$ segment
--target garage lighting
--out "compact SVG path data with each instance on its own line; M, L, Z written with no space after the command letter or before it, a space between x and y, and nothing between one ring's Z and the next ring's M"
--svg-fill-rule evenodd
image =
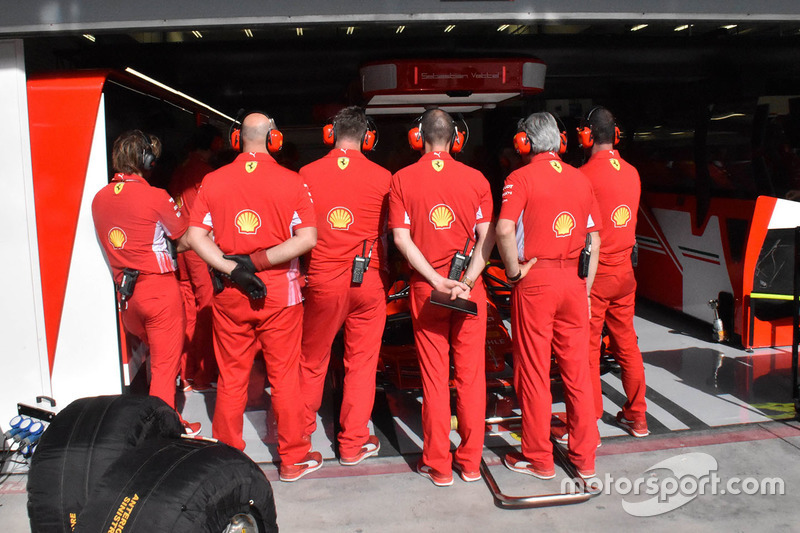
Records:
M683 25L681 25L674 28L674 31L679 32L679 31L683 31L689 28L690 26L687 24Z
M193 29L192 33L195 37L199 39L203 37L200 31L194 30Z
M251 30L249 29L244 29L243 31L247 37L252 38L253 36L253 34Z
M231 121L235 123L235 119L188 95L147 76L129 67L124 71L156 86L188 100L214 113L219 116Z
M738 25L734 24L730 24L732 25L725 25L721 27L723 29L730 30L734 29L738 27Z
M96 40L95 36L91 34L83 34L83 37L92 42L95 42Z
M406 26L402 25L399 25L396 30L396 34L404 33L402 32L405 30Z
M346 35L352 35L354 31L355 28L351 26L346 28Z
M297 36L303 36L303 28L297 26L296 31Z
M640 24L632 27L632 28L629 30L633 32L641 30L649 26L647 25L649 24Z
M451 32L455 27L455 25L450 25L445 28L444 32Z
M504 24L500 26L497 29L498 32L501 32L509 28L509 24Z

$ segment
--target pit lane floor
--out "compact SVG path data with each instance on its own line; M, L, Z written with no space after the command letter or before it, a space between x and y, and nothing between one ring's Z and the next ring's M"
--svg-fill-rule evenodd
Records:
M324 468L291 485L277 481L277 468L271 464L274 454L274 426L268 414L268 396L256 371L245 421L246 452L261 465L274 488L281 531L500 531L534 527L558 531L601 531L647 529L652 531L771 530L800 531L800 513L796 505L800 482L800 423L792 421L788 349L763 349L751 353L726 345L707 342L709 326L640 302L637 308L636 326L645 363L648 386L648 421L652 434L643 440L629 437L611 421L624 398L618 376L607 374L603 377L606 413L599 426L604 445L598 450L597 470L604 492L585 503L572 506L508 511L496 508L484 482L465 483L456 476L452 487L437 488L413 471L421 444L418 393L387 387L379 392L372 420L382 445L380 456L353 467L341 467L333 457L334 425L333 393L328 395L312 444L327 458ZM563 472L550 482L512 473L500 464L503 454L518 442L512 428L488 433L484 457L504 493L518 495L559 492L567 482ZM24 474L14 474L0 486L0 526L3 531L28 531ZM213 412L213 394L188 393L184 396L183 417L204 422L202 434L210 436L210 416ZM554 411L564 411L556 390Z

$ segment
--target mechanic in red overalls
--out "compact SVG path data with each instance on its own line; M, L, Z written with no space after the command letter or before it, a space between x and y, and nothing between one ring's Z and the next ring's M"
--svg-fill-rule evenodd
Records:
M369 128L364 111L358 107L348 107L340 111L324 131L329 143L334 143L334 149L322 158L301 168L299 174L311 192L318 225L318 241L311 251L307 269L301 363L301 384L306 410L306 435L310 437L316 429L316 415L321 405L325 379L331 354L331 346L338 331L344 324L344 386L338 438L341 464L350 466L378 453L380 446L378 438L370 434L368 426L375 398L375 377L386 316L386 224L391 173L367 159L361 150L373 148L375 132Z
M112 150L112 165L116 172L110 183L96 194L92 203L92 214L99 241L109 263L119 294L122 323L127 332L141 339L149 347L151 376L150 394L160 398L175 409L175 383L179 370L184 338L184 319L183 303L175 273L176 265L168 248L168 239L178 240L178 250L185 248L184 237L188 222L166 190L150 186L143 176L152 169L160 152L160 141L138 130L132 130L122 134L115 140ZM200 430L200 424L184 422L184 432L195 436Z
M508 281L513 284L511 318L516 391L522 415L522 451L507 454L505 464L511 470L544 479L554 478L555 474L550 432L552 401L550 379L551 354L555 354L564 383L569 437L569 456L583 478L595 476L595 452L599 437L593 406L592 388L588 360L589 306L589 289L596 268L599 243L597 205L588 179L578 170L562 162L557 153L560 143L560 133L553 115L544 112L533 114L522 122L516 142L521 142L521 134L533 157L530 163L515 171L506 179L500 213L496 228L498 249L504 262ZM593 243L588 275L584 281L579 275L579 259L588 231Z
M214 345L219 369L219 377L213 427L213 437L241 450L245 449L243 419L252 364L259 349L263 351L271 392L271 403L277 423L281 481L294 481L322 466L321 454L310 451L310 443L303 435L303 405L299 384L299 367L303 309L299 283L298 257L311 249L316 241L315 219L308 191L297 174L278 165L268 152L268 146L276 147L283 140L272 119L261 113L249 113L243 120L241 130L242 153L231 163L207 175L204 179L193 210L187 237L190 245L210 266L229 277L213 302Z
M412 133L423 142L425 152L418 162L398 171L392 178L389 223L397 247L413 269L410 284L410 304L415 341L419 359L423 389L422 421L423 427L423 455L417 466L418 472L439 487L453 484L453 468L467 482L481 479L479 468L484 439L486 390L485 377L486 296L481 274L494 244L494 236L491 228L492 200L489 183L480 172L454 160L450 153L453 142L464 142L451 117L443 111L435 109L426 112ZM430 303L432 289L449 293L451 298L464 298L477 303L477 317ZM451 350L455 367L456 406L460 443L453 456L450 452L451 419L449 377ZM464 252L465 245L474 252L461 281L447 278L455 252Z
M212 344L211 305L213 294L212 282L207 264L191 249L177 255L178 273L184 304L186 319L185 340L181 363L181 379L184 392L193 390L203 392L212 390L212 382L216 381L217 368ZM191 141L191 150L187 158L174 172L168 188L185 218L190 219L193 205L197 197L201 182L204 176L215 169L208 162L213 152L213 144L221 144L222 139L217 129L207 124L196 129Z
M614 357L621 367L621 381L628 400L616 417L617 423L635 437L646 437L649 433L646 418L645 377L642 357L633 324L636 284L631 258L636 239L635 233L641 186L638 171L621 158L614 145L618 135L614 117L609 110L598 106L588 114L586 127L580 132L583 148L591 148L591 158L580 169L591 181L603 220L600 235L602 243L597 272L591 291L590 343L589 348L595 403L595 413L598 419L603 415L603 404L599 364L603 325L606 324Z

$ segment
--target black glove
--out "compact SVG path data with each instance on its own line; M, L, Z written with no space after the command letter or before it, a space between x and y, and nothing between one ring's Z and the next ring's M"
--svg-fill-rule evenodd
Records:
M256 276L253 272L248 271L247 267L239 262L230 275L231 280L239 286L251 300L256 300L266 298L266 288L262 280Z
M249 255L223 255L223 258L229 260L236 262L240 266L247 272L252 274L256 274L256 269Z

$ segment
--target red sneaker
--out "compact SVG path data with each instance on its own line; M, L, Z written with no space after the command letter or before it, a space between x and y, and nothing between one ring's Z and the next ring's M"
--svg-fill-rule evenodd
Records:
M635 421L629 420L624 417L622 411L619 411L616 416L616 420L617 424L628 432L632 437L641 438L648 436L650 434L645 420Z
M449 486L453 484L453 478L452 473L448 476L440 474L427 465L423 464L421 458L417 465L417 472L421 475L431 480L433 484L440 487Z
M286 482L293 482L298 480L304 476L321 468L323 461L322 457L320 453L311 451L300 462L289 465L285 465L281 463L279 471L279 480Z
M460 463L453 461L453 469L458 473L462 480L466 482L470 482L479 481L481 478L481 474L479 470L472 471L464 469Z
M505 455L504 464L512 471L533 476L540 479L547 480L555 478L555 469L546 470L538 469L531 463L519 452L512 452Z
M374 435L370 435L367 440L357 455L349 457L341 456L339 460L340 464L346 466L350 466L357 465L365 459L369 457L377 455L377 454L380 449L380 440Z
M199 434L202 426L201 423L197 422L191 423L192 422L183 421L183 433L189 437L193 437Z

